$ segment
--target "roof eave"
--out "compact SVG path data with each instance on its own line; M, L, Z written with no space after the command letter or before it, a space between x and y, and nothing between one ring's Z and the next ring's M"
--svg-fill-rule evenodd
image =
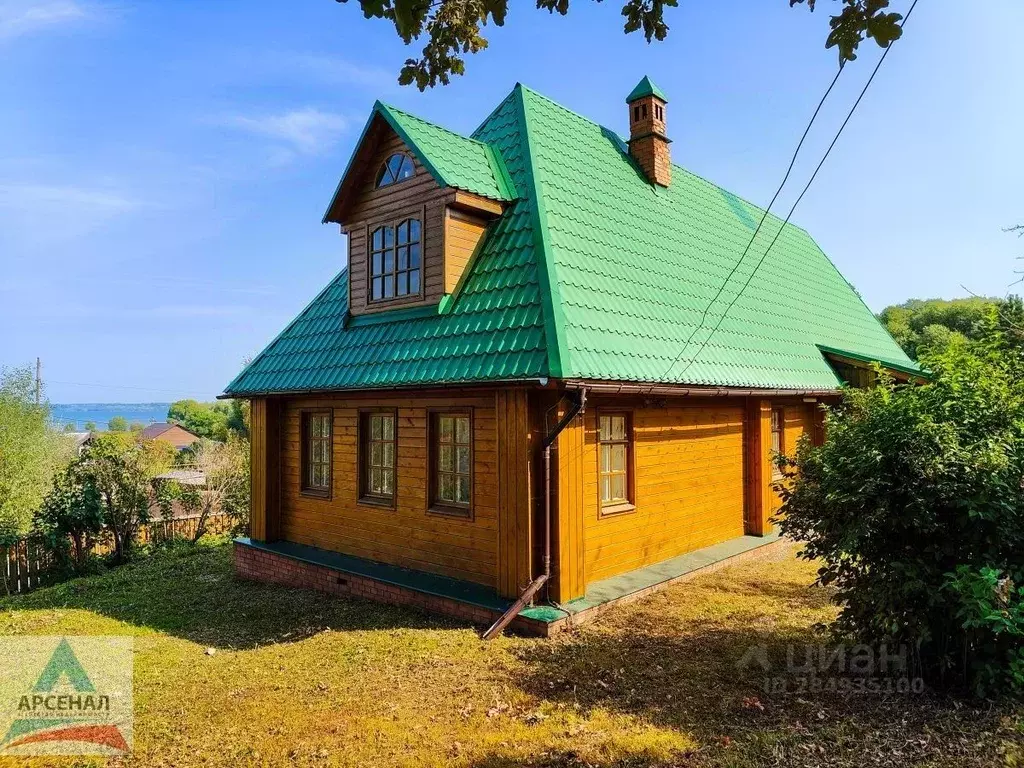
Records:
M836 397L840 391L839 387L831 388L812 387L796 388L774 388L731 386L708 386L683 384L632 382L624 381L581 379L564 379L561 384L570 389L584 389L601 394L622 394L701 397L780 397L784 396L821 397Z
M529 377L525 378L483 380L460 380L403 384L391 384L375 386L312 388L285 390L274 390L247 392L232 392L227 390L216 399L249 399L271 397L289 397L313 394L352 394L388 391L401 391L464 388L490 388L496 386L507 386L511 385L545 387L550 386L552 380L547 377Z

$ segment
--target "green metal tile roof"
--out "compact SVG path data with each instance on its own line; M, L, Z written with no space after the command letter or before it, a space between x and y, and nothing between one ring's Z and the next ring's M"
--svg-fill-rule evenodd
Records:
M506 171L516 199L490 230L458 293L439 307L347 318L347 277L344 272L225 390L228 395L559 377L704 385L828 390L840 383L819 347L839 349L912 370L916 368L807 233L789 224L747 286L740 291L783 223L770 215L744 260L712 304L762 216L762 210L675 165L670 188L652 185L639 173L621 137L518 84L469 140L380 104L415 144L441 164L440 173L465 180L470 174L454 156L468 146L489 148L496 163ZM711 330L738 293L742 293L713 336Z
M514 185L508 175L500 156L490 144L471 138L465 137L379 101L374 107L417 154L422 162L441 185L460 189L499 201L509 201L517 197Z
M637 99L652 95L667 103L668 99L664 92L645 75L626 98L626 102L629 103Z
M530 90L523 89L534 182L544 215L542 227L549 241L545 253L550 282L557 285L560 309L557 340L561 370L552 370L552 376L703 385L807 389L836 387L836 376L816 345L853 350L870 357L914 366L808 234L789 224L709 342L701 348L722 313L739 292L783 222L771 215L720 296L712 305L704 325L687 345L702 316L746 247L763 211L675 165L669 188L649 184L632 161L622 138Z

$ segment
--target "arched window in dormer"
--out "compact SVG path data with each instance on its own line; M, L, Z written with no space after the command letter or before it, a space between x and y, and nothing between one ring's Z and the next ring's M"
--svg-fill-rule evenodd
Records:
M403 153L394 153L385 161L378 174L376 186L378 188L390 185L412 177L415 171L413 162L410 156Z

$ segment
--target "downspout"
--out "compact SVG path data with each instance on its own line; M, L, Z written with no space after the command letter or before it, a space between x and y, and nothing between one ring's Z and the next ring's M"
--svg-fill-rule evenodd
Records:
M544 553L542 561L542 573L531 582L507 611L488 629L482 634L482 639L490 640L500 635L503 630L532 599L541 588L551 579L551 545L552 541L551 496L551 447L559 435L585 408L587 391L583 388L576 393L577 397L563 417L543 440L542 445L544 468L545 505L544 526Z

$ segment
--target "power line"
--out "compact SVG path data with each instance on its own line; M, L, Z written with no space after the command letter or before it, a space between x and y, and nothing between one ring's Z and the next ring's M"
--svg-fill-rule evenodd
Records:
M736 295L731 301L719 318L717 323L688 362L678 376L685 374L702 352L721 325L728 313L742 295L788 224L793 214L814 181L846 127L874 79L893 45L891 42L884 50L879 60L818 165L788 213L783 223ZM785 176L749 241L741 256L706 309L698 326L693 330L677 356L668 367L661 379L665 379L682 356L690 342L703 325L711 308L724 291L726 286L745 258L770 210L788 179L799 151L821 107L843 70L841 66L806 128ZM914 0L910 8L900 23L901 30L912 14L919 0Z
M712 307L721 296L730 281L741 265L790 176L803 145L809 133L825 102L832 91L843 71L844 67L840 67L815 109L794 151L784 177L759 221L747 245L739 258L726 277L716 294L708 304L703 313L700 321L695 327L677 355L669 365L662 377L664 379L682 356L692 339L703 326Z

